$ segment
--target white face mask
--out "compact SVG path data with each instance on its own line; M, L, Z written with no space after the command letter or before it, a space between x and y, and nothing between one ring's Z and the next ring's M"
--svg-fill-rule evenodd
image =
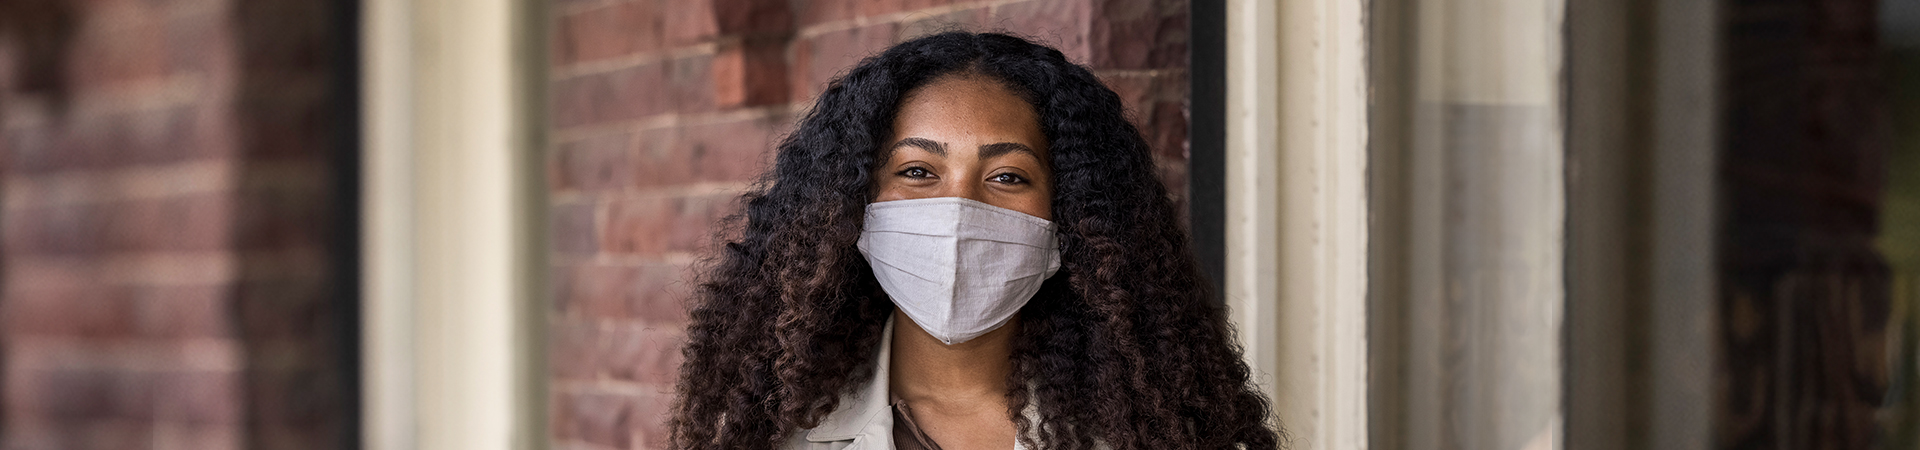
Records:
M970 340L1002 326L1029 301L1044 281L1058 271L1060 260L1055 224L1038 217L964 198L942 197L873 203L868 206L858 248L867 259L883 289L906 315L937 339L949 345Z

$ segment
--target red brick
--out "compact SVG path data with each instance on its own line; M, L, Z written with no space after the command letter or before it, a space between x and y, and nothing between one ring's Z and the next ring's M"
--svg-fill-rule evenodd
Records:
M211 250L224 245L232 236L233 223L225 219L233 216L234 200L229 193L216 193L149 201L128 202L116 214L120 218L111 222L109 239L113 249L147 251L198 251ZM117 206L107 205L103 208L113 208Z
M105 302L95 300L80 302L41 302L37 305L8 305L3 309L8 315L5 319L7 326L16 330L8 332L12 336L99 336L124 335L127 327L124 315L117 312L99 310ZM46 296L42 299L71 300L71 296ZM20 298L8 299L8 303L23 303ZM74 313L70 310L84 310Z
M632 313L628 310L627 297L636 274L633 268L596 264L580 264L563 267L561 275L565 278L555 280L568 286L556 300L559 312L570 317L610 318L630 318Z
M6 402L9 411L15 414L27 414L57 420L69 420L95 418L121 418L121 411L139 409L150 402L149 391L122 380L117 373L98 370L9 370Z
M685 156L685 168L691 181L747 181L761 174L769 165L778 136L775 128L785 126L785 115L759 119L720 123L684 128L674 151Z
M334 354L315 352L302 355L274 354L275 357L294 360L309 366L288 368L260 367L257 362L249 369L244 388L244 394L249 404L253 406L247 413L247 420L282 425L310 424L314 429L332 425L330 421L339 420L333 411L344 404L346 393L341 391L335 375L321 364L329 364ZM313 346L301 345L303 350L313 350ZM297 432L303 426L281 432ZM257 350L251 353L258 355L265 353Z
M671 186L685 184L692 181L688 168L690 155L682 151L683 131L677 128L652 129L641 132L635 140L636 149L632 156L635 185L641 187Z
M117 289L78 289L70 295L54 295L19 297L9 299L9 303L22 303L7 308L9 313L17 314L6 320L18 335L60 336L127 336L131 327L130 320L123 311L112 309L122 306L125 302L117 297L125 292Z
M554 175L551 182L556 191L616 191L635 186L634 174L635 164L633 155L636 137L632 134L621 133L593 137L560 144L554 154Z
M136 3L122 3L109 8L89 12L111 13L116 20L83 20L78 26L67 53L69 69L65 71L76 86L98 86L164 77L171 72L166 44L167 14Z
M162 430L157 430L151 437L151 448L156 449L230 450L239 450L244 448L242 440L243 428L232 424L198 425L169 424Z
M558 18L555 26L554 55L557 64L562 65L654 51L662 47L665 39L663 35L665 16L661 10L662 4L654 1L634 1L613 4L606 7L571 12Z
M562 127L624 119L632 119L670 111L673 105L672 97L661 94L660 87L667 85L666 65L663 61L610 72L587 75L557 82L553 88L552 96L555 126Z
M965 2L967 0L905 0L905 5L908 10L915 10L934 7L951 5Z
M148 423L122 420L100 420L81 423L60 423L44 424L29 432L15 433L13 429L9 429L8 449L129 449L152 448L156 427Z
M125 287L75 283L52 285L47 280L32 280L29 292L11 292L0 305L0 310L5 312L3 321L11 335L62 336L102 338L204 338L228 336L230 319L225 302L226 288L217 286L151 286Z
M6 313L3 318L8 335L77 336L126 336L132 326L126 310L126 289L117 287L92 285L89 274L78 271L63 271L43 270L41 274L56 275L37 279L24 279L10 278L4 303L0 303L0 310Z
M183 197L107 203L60 205L28 209L6 215L3 238L9 252L15 254L67 254L103 251L200 251L224 248L229 236L230 223L218 219L230 216L231 202L224 194L203 194Z
M553 398L554 403L553 431L556 438L573 439L595 444L617 448L631 448L632 432L628 427L629 417L637 412L636 404L640 399L635 396L608 394L557 393Z
M1155 87L1159 78L1147 74L1129 73L1117 73L1096 71L1095 73L1108 88L1114 91L1126 107L1130 114L1139 114L1141 105L1155 100Z
M571 272L578 264L585 264L573 258L560 256L549 258L550 264L548 268L547 279L551 282L547 283L548 293L548 313L557 314L568 309L567 300L574 288L568 280Z
M688 319L688 300L698 287L693 283L699 282L687 267L664 264L650 264L637 267L635 271L635 280L627 294L621 297L625 301L627 314L642 323L652 325L684 325Z
M714 106L713 91L710 75L711 55L696 55L607 72L581 76L556 82L552 98L556 127L565 127L621 120L630 120L669 112L692 113L711 111Z
M1170 0L1116 0L1092 3L1097 12L1093 14L1086 30L1089 43L1090 57L1086 62L1090 67L1136 69L1184 66L1189 32L1185 2Z
M662 327L644 327L637 324L623 322L616 325L603 325L606 319L563 319L550 328L549 363L553 376L564 381L588 381L606 380L636 383L646 386L672 386L681 362L680 348L685 338L680 326Z
M776 104L788 102L786 47L779 41L749 40L742 44L726 46L713 60L711 72L714 82L716 105L722 108Z
M1091 60L1092 51L1088 37L1088 29L1093 17L1093 11L1089 1L1065 1L1030 0L998 6L994 9L992 23L997 27L1009 30L1058 49L1072 62L1085 64Z
M1184 63L1168 71L1164 72L1155 77L1153 99L1160 101L1170 101L1186 103L1190 98L1191 83Z
M1179 162L1183 165L1188 158L1187 137L1188 122L1186 106L1180 103L1171 101L1162 101L1154 104L1153 108L1145 118L1144 123L1140 124L1143 132L1157 155Z
M9 251L30 254L66 253L97 250L102 247L109 223L95 215L101 213L98 208L87 205L64 205L26 210L24 214L8 214L1 219L5 225L0 236Z
M189 73L207 76L206 81L230 80L237 65L237 57L230 46L210 44L232 41L235 32L227 21L232 19L229 15L214 13L182 16L168 22L165 39L166 51L170 66L177 73Z
M248 442L249 448L264 448L294 450L326 450L347 446L341 442L357 442L357 436L340 437L340 432L344 430L338 423L282 423L264 423L252 425L249 429Z
M635 266L584 264L557 267L555 283L566 286L557 291L556 306L559 312L570 317L585 317L632 320L649 325L673 325L686 323L685 301L692 291L692 281L683 267L677 265L658 263Z
M351 287L333 286L331 248L342 230L329 228L341 212L331 184L340 94L330 91L335 71L336 21L327 2L316 0L110 0L79 2L44 0L35 2L74 13L75 30L56 65L71 86L47 102L46 118L0 131L0 178L68 172L86 180L102 170L185 162L225 162L241 169L239 182L205 193L87 203L12 203L0 229L0 263L15 274L19 265L57 254L61 261L6 280L0 341L4 341L5 423L9 448L275 448L285 442L347 442L338 421L349 416L334 399L346 399L338 349L341 318L330 300ZM204 261L207 254L242 255L236 276L248 282L176 285L153 274L114 274L119 277L163 279L163 285L115 285L102 277L116 258L136 256L165 262L177 253L180 261ZM245 368L203 368L203 364L227 364L226 348L245 349ZM0 98L17 98L10 84Z
M696 252L709 244L708 226L732 211L734 195L710 195L699 197L671 197L638 199L613 202L608 207L606 228L603 232L603 252L641 255L663 255L670 252Z
M856 3L855 14L862 17L870 17L899 12L907 8L906 0L863 0Z
M271 250L322 245L328 242L333 223L326 218L337 212L328 191L322 190L325 186L288 186L284 187L263 187L243 190L237 194L238 206L229 220L235 221L231 246L238 250Z
M177 338L207 338L232 336L233 331L231 309L228 303L229 288L222 286L147 286L128 289L127 319L134 335L146 337Z
M668 434L666 428L666 422L669 418L672 395L670 390L664 389L657 393L638 395L623 423L623 427L633 432L633 441L648 448L664 449L668 447Z
M254 77L241 86L241 93L247 100L240 103L237 113L241 119L240 126L247 131L241 134L244 152L250 161L269 161L291 159L318 159L337 148L331 140L332 120L336 115L328 107L328 87L331 81L324 73Z
M669 45L680 46L695 44L712 39L719 33L719 25L714 14L714 0L673 0L671 7L665 8L664 34Z
M674 382L682 360L680 350L684 338L679 329L621 327L610 330L600 342L604 343L600 351L603 356L604 369L613 379L657 386L669 386Z
M597 207L589 202L567 204L558 204L551 207L550 241L554 251L561 254L582 256L595 254L598 250L598 245L595 220Z
M698 182L730 181L741 182L753 179L768 167L778 134L777 128L786 126L787 115L775 115L770 117L671 129L650 130L640 134L634 167L636 171L635 182L640 187L670 186Z
M960 10L934 16L920 15L910 16L899 32L899 40L903 41L940 32L958 30L978 30L987 24L990 16L988 8L981 7ZM922 0L916 3L927 3L927 0Z
M151 410L145 418L172 423L195 425L239 424L241 415L239 410L243 402L241 395L242 381L240 375L230 372L184 371L157 373L153 382L154 399Z
M793 15L787 1L721 1L713 4L713 12L720 32L725 34L766 35L776 35L793 30Z
M1184 72L1151 74L1136 72L1110 72L1095 72L1122 100L1126 107L1130 120L1134 121L1157 154L1183 162L1187 157L1186 141L1188 128L1186 102L1188 87Z
M232 300L241 335L250 340L294 340L326 335L330 330L327 325L344 318L334 317L335 311L326 301L330 295L324 274L314 273L309 281L266 280L236 281ZM313 268L314 272L322 271L326 268Z
M7 407L14 412L34 414L56 419L126 419L194 424L235 423L239 416L238 375L232 372L218 371L197 371L69 369L65 370L16 370L9 377Z
M715 105L714 91L712 87L711 64L712 55L699 55L671 60L667 68L668 82L667 88L672 95L672 102L675 112L684 113L696 113L712 111Z
M897 41L899 25L895 23L884 23L825 33L796 43L794 62L796 66L794 93L804 93L809 99L823 91L829 81L848 70L861 59L883 50Z
M274 84L279 81L267 79L290 75L325 77L331 54L329 47L334 43L328 39L331 6L325 2L313 1L256 1L237 1L232 7L232 20L240 34L236 47L242 63L241 68L251 75L248 80L259 80Z
M805 3L805 8L800 11L799 18L799 25L806 26L851 19L858 13L860 0L813 0Z
M711 70L715 80L716 104L723 108L743 106L748 104L753 86L747 81L752 71L747 67L749 56L744 48L736 47L723 49L713 60Z
M552 396L550 423L555 437L560 439L575 440L591 444L616 448L666 448L665 421L672 395L664 390L658 393L621 394L605 393L560 392Z
M567 319L550 324L547 332L549 376L561 381L573 381L592 380L600 366L596 341L600 336L595 326L588 322L576 319Z
M187 105L159 109L112 113L72 120L60 128L30 128L5 131L8 170L14 173L40 173L85 168L120 167L139 164L175 162L228 155L235 149L234 127L225 115L230 111L210 106Z
M806 8L801 13L800 24L805 26L853 19L857 17L871 18L879 16L954 4L963 0L814 0L806 3Z

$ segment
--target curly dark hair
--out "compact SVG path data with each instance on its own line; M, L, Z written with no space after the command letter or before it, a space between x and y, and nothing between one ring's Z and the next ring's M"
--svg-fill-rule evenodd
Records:
M1007 34L948 32L906 41L868 58L831 83L796 129L779 144L775 165L743 199L745 217L734 216L729 234L741 236L723 245L699 276L670 426L673 448L726 449L774 448L792 434L814 426L835 408L840 396L870 380L882 328L894 308L856 247L866 207L875 195L873 172L880 166L883 140L891 138L894 115L908 92L942 77L965 74L997 81L1033 104L1048 142L1054 185L1051 211L1059 230L1062 267L1021 311L1008 387L1009 415L1033 448L1088 449L1098 442L1115 449L1277 448L1279 437L1266 399L1252 384L1223 307L1211 297L1175 205L1156 173L1148 143L1128 120L1119 97L1084 67L1071 63L1059 51ZM1021 415L1030 398L1037 400L1038 424Z

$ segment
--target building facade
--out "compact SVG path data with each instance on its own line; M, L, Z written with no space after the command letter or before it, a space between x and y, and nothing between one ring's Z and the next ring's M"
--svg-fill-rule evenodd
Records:
M721 226L772 159L772 148L835 76L887 45L942 30L1009 31L1055 46L1113 87L1156 152L1159 174L1186 213L1199 252L1294 449L1603 449L1920 448L1920 125L1920 9L1898 0L1370 0L13 0L0 3L0 448L662 449L693 271L728 232Z

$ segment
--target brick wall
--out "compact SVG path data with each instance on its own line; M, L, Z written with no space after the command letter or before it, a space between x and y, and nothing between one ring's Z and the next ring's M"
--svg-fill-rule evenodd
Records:
M333 3L319 0L11 0L0 4L0 447L11 449L122 449L335 448L354 438L354 366L349 351L353 285L342 269L352 254L351 213L340 157L353 148L346 105L355 95L340 91L338 50L350 44Z
M740 1L726 0L555 0L552 45L552 142L548 156L551 184L554 301L550 326L551 428L556 449L660 448L665 439L662 422L671 393L689 288L685 268L702 255L715 219L735 212L734 199L771 159L771 147L829 80L865 56L897 41L957 26L975 30L1008 30L1051 43L1077 62L1089 65L1124 99L1158 154L1163 180L1182 198L1186 186L1187 2L1174 0L1033 0L1029 1L851 0Z

